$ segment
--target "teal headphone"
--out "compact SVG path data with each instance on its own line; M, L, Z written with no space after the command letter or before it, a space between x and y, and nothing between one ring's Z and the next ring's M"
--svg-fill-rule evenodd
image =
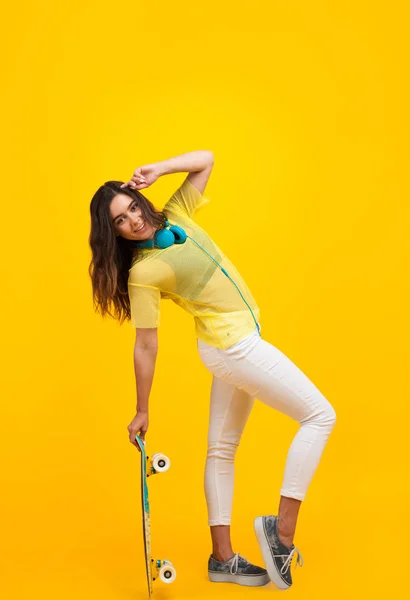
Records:
M165 220L166 228L157 230L154 236L154 240L150 239L142 241L134 240L127 240L132 247L145 248L151 249L156 248L164 249L174 244L181 244L185 242L188 236L184 230L179 225L170 226L168 220Z
M126 240L128 245L131 247L151 249L157 248L164 249L175 244L181 244L185 243L188 237L193 242L215 262L220 267L222 271L234 284L251 313L257 327L260 336L260 327L255 317L251 308L243 296L237 285L222 266L199 244L185 232L183 228L177 225L170 226L170 224L167 219L165 222L166 228L157 230L152 241L152 239L140 241L136 240Z

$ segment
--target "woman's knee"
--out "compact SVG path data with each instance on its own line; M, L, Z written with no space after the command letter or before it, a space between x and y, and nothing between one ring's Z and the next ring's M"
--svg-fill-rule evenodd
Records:
M213 459L215 458L225 460L229 462L233 462L235 457L239 442L235 442L217 441L219 442L210 443L208 444L207 453L207 459Z
M326 402L323 407L319 417L318 421L330 431L332 430L336 422L336 412L333 406L326 400Z
M301 424L313 423L330 431L332 430L336 422L336 412L334 408L327 399L322 396L321 400L320 405L315 408L308 417L304 418L301 422Z

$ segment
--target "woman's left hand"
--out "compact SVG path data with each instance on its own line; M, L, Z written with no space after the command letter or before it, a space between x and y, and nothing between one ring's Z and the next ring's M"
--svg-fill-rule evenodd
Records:
M149 187L151 185L159 178L160 174L156 164L150 164L143 166L136 169L131 179L127 182L123 183L120 187L123 188L128 187L139 190Z

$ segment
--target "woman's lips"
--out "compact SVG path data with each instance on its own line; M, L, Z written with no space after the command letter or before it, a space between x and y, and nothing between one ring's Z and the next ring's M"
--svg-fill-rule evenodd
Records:
M138 231L138 229L133 233L139 233L145 230L146 225L144 222L144 226L140 229Z

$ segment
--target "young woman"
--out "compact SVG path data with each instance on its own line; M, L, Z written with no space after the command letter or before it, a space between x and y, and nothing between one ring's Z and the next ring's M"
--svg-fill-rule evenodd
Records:
M291 565L293 557L302 565L304 560L293 542L299 509L318 464L327 440L335 422L335 411L327 400L303 372L277 348L260 336L259 309L244 280L223 252L194 220L195 212L209 201L202 196L213 167L213 154L209 151L196 151L137 168L129 182L108 181L98 189L91 201L91 232L89 240L92 251L90 274L92 281L94 306L103 316L107 313L122 322L127 318L136 329L134 361L137 390L137 411L128 428L130 442L136 445L135 435L139 434L143 439L148 429L148 404L158 348L157 329L159 325L161 297L170 299L194 316L199 354L203 363L213 375L211 390L207 456L204 482L213 549L208 561L209 580L255 586L267 584L270 578L280 590L292 586ZM256 397L269 406L295 419L300 425L288 452L277 515L255 517L254 527L267 570L249 563L241 554L232 552L230 529L234 479L234 458L244 428ZM177 172L190 172L160 213L140 191L152 185L160 176ZM253 223L239 223L243 227L251 227Z

